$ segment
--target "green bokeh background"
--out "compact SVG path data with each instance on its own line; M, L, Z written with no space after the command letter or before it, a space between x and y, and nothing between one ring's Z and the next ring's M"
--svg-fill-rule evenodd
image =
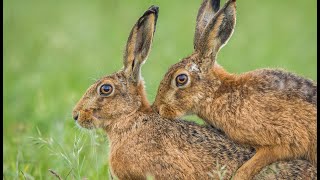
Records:
M160 7L159 17L153 45L151 53L142 71L146 84L148 99L153 102L158 85L169 66L193 52L193 38L196 16L201 0L184 1L180 0L139 0L134 1L126 0L71 0L67 1L59 0L4 0L4 142L3 179L15 179L19 178L36 179L56 179L47 169L52 169L64 178L73 179L85 178L94 179L105 179L108 172L108 141L101 131L90 133L77 129L70 115L73 107L91 83L100 77L119 70L122 66L122 53L131 28L136 21L150 5L154 4ZM279 0L258 1L254 0L238 0L237 5L237 24L232 38L219 54L218 61L228 72L239 73L265 67L276 67L283 68L316 81L316 0L295 1ZM70 155L67 159L79 159L80 165L83 161L82 169L76 161L68 163L61 154ZM79 143L83 146L78 155L73 153L77 147L74 142L80 137ZM199 121L195 116L188 119ZM49 148L54 152L59 154L53 155Z

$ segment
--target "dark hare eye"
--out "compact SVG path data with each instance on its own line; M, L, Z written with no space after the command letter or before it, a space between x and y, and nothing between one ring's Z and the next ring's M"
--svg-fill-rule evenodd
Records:
M101 86L100 89L100 95L108 96L113 92L113 88L112 85L108 84L105 84Z
M185 86L183 85L187 84L188 80L188 76L185 74L181 74L177 76L176 79L176 83L177 87L181 86Z

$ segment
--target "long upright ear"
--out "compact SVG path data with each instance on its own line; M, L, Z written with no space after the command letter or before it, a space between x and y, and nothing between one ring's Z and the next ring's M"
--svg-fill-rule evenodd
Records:
M220 48L224 46L230 38L232 36L236 22L236 0L228 0L225 4L215 15L205 28L204 32L202 34L199 42L195 48L195 51L199 53L202 61L204 61L200 63L207 68L214 64L216 57L217 53L219 52Z
M197 15L195 32L194 39L194 47L196 47L199 42L201 36L206 26L214 16L216 14L220 7L220 0L203 0L203 1L198 11L198 15Z
M126 48L124 54L124 59L123 61L124 65L124 69L125 75L129 78L136 84L139 82L141 65L144 63L147 58L150 51L153 38L156 27L156 25L159 9L157 6L152 5L139 19L136 23L132 29L127 42Z

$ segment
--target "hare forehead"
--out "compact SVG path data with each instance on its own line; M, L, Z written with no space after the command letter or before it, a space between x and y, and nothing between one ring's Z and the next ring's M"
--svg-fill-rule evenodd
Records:
M195 71L199 71L198 65L188 58L184 58L186 59L179 60L181 61L171 66L167 72L167 76L171 75L182 69L184 69L188 71L194 72Z
M118 72L116 73L102 77L96 84L102 84L106 82L110 82L114 84L115 85L125 85L127 84L127 80L123 75L121 72Z

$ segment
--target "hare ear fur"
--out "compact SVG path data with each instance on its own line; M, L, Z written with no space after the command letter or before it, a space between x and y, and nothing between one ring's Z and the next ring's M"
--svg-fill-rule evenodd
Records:
M203 1L198 11L198 15L197 15L195 32L194 39L194 48L196 47L199 42L201 36L206 26L218 11L220 7L220 0L203 0Z
M147 58L150 51L153 38L156 27L157 20L159 8L156 6L151 6L139 19L134 26L131 31L129 36L123 58L124 68L125 75L129 78L136 84L140 81L140 72L141 66Z
M199 53L201 58L200 59L205 62L200 63L207 68L214 64L215 59L218 52L219 52L220 48L224 46L230 38L232 36L236 22L236 0L228 0L225 4L214 16L206 26L202 34L199 38L195 47L195 51Z

